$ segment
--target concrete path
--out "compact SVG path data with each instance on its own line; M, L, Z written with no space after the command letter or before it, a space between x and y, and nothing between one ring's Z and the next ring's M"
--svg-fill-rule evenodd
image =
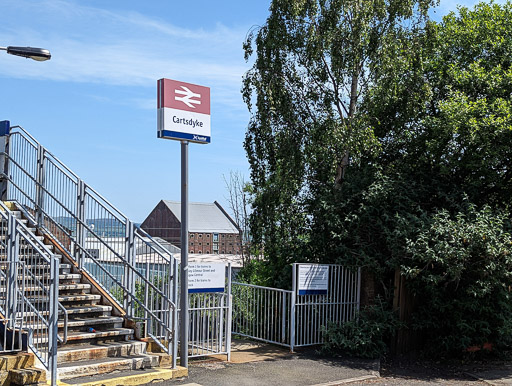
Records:
M349 360L327 359L319 357L311 349L306 353L291 354L287 349L276 346L245 341L238 341L233 344L231 362L225 362L226 356L221 356L205 361L189 361L189 378L165 381L158 385L216 386L223 385L243 386L258 385L287 386L292 385L302 386L343 384L348 380L352 381L378 378L379 370L379 361L367 360Z

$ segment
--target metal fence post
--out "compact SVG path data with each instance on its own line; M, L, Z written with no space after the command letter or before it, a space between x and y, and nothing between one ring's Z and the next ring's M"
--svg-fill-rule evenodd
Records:
M228 288L227 295L228 293L227 299L228 305L227 303L228 312L227 310L226 344L227 357L228 363L231 358L231 345L232 323L232 270L231 263L228 263Z
M286 303L287 301L286 292L281 292L281 300L282 304L281 315L281 328L282 326L281 335L281 341L282 343L286 343L286 316L287 318L286 311Z
M134 317L134 305L133 297L135 297L135 283L133 270L128 266L131 265L136 269L135 243L134 230L134 225L132 221L126 220L126 233L125 256L125 273L124 277L125 283L125 290L131 294L124 297L125 301L125 308L127 312L128 316Z
M86 230L84 225L86 222L86 211L85 204L86 200L85 183L80 179L78 179L77 184L77 198L76 215L77 219L76 226L76 236L77 242L75 246L75 257L78 261L79 269L83 269L84 261L84 252L86 241Z
M39 227L44 227L44 217L43 213L44 203L45 172L45 150L42 145L38 144L37 151L37 157L36 180L36 221Z
M291 302L290 313L291 311L290 320L290 351L294 352L296 328L295 330L296 312L296 285L297 263L294 263L292 269L292 287Z
M50 309L48 333L49 345L49 368L51 375L51 386L56 385L57 379L57 350L58 328L58 304L59 282L59 261L55 255L51 255L51 264L50 273L51 277L50 292Z
M172 316L173 320L172 327L173 325L172 350L172 369L176 368L177 363L178 349L178 330L179 332L178 323L178 294L178 264L177 260L173 257L172 257L173 272L172 277L173 303L174 307ZM171 349L170 345L168 349Z
M9 121L0 121L0 171L3 172L2 176L0 179L0 200L5 201L9 198L8 196L9 156L9 145L10 123Z
M15 328L15 324L17 308L17 265L19 257L18 255L17 240L17 235L16 220L13 214L9 212L8 217L7 246L7 257L9 269L7 279L6 277L7 283L6 287L7 295L7 315L6 315L10 327L14 329Z
M147 307L149 304L149 297L150 285L149 287L150 279L150 262L146 260L145 267L145 278L146 282L144 284L144 303ZM145 308L144 313L144 322L145 326L146 336L149 331L150 327L148 321L148 317L149 315L147 310ZM151 301L154 302L153 298L156 296L154 295L153 294ZM151 292L155 293L155 290ZM163 314L161 317L164 318Z

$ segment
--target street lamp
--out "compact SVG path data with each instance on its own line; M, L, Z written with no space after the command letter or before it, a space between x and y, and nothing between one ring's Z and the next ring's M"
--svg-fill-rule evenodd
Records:
M0 50L3 50L12 55L21 56L26 58L30 58L37 61L45 61L50 59L51 57L49 50L40 48L28 47L19 47L10 46L6 47L0 47Z

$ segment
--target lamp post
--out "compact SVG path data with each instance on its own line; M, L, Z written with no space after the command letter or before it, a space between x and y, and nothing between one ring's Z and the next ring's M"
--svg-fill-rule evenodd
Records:
M19 47L9 46L7 47L0 47L0 50L4 50L9 54L23 57L32 59L38 61L45 61L50 59L51 57L49 50L40 48L30 47Z

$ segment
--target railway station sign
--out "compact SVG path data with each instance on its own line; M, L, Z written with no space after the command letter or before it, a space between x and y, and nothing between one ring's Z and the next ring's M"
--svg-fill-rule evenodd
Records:
M300 264L298 271L298 295L314 295L327 294L328 290L329 269L329 265L309 264Z
M188 266L188 292L191 293L214 292L225 292L225 279L226 275L225 270L225 264L221 263L190 263Z
M211 142L210 111L210 88L203 86L163 78L157 81L157 137L162 138L206 144Z

